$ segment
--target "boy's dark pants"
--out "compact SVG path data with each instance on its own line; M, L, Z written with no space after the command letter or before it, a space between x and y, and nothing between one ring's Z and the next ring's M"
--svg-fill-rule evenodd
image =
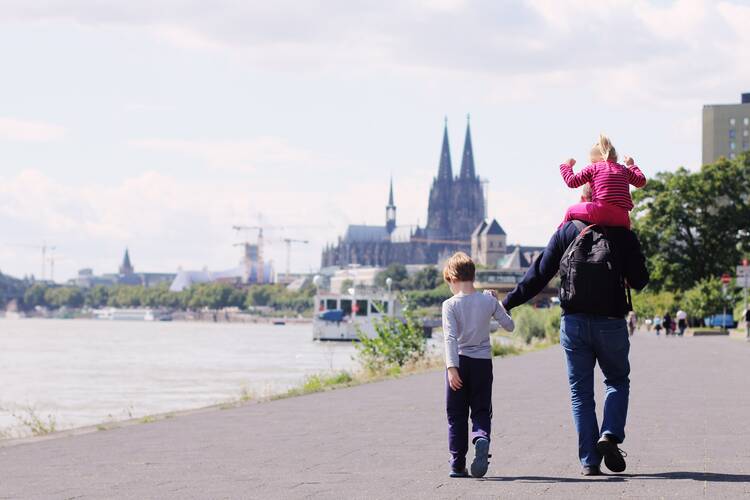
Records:
M469 444L468 425L469 414L471 416L472 428L471 437L472 443L478 438L482 437L489 440L491 431L493 366L491 359L477 359L459 355L459 365L458 369L463 385L458 391L452 390L448 384L446 371L446 405L448 421L449 449L451 456L451 466L458 470L464 469L466 465L465 459Z

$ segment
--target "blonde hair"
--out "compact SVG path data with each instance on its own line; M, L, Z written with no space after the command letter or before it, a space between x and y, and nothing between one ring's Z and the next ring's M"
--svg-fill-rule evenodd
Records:
M601 161L606 161L617 162L618 159L616 150L612 144L610 139L605 135L600 133L598 142L594 144L591 150L590 155L592 162Z
M475 265L471 258L464 252L456 252L447 261L443 270L443 277L446 282L457 281L468 281L473 282L475 278Z

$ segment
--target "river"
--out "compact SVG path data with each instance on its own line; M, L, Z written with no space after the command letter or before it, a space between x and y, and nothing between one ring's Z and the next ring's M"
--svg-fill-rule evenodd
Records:
M311 341L311 325L232 324L228 323L101 321L94 320L0 319L0 373L3 379L0 394L0 437L18 437L30 434L30 426L22 424L32 413L47 423L53 417L57 430L205 406L237 399L246 391L251 397L262 397L282 392L301 383L307 375L328 371L357 368L354 345L349 343L320 343Z

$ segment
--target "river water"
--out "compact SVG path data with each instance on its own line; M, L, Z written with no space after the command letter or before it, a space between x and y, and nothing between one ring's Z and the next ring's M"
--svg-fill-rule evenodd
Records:
M255 398L282 392L301 383L307 375L329 371L357 368L354 345L347 343L320 343L311 341L311 325L284 325L181 322L150 322L30 319L12 320L0 319L0 437L16 437L30 434L30 428L21 422L33 413L47 423L52 415L58 430L167 412L202 407L239 398L244 390Z

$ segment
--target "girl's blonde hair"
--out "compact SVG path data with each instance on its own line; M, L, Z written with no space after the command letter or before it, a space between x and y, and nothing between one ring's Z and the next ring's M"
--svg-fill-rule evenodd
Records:
M617 162L617 153L609 138L605 134L600 134L598 142L592 147L590 154L591 160L592 162L601 161L606 161Z

